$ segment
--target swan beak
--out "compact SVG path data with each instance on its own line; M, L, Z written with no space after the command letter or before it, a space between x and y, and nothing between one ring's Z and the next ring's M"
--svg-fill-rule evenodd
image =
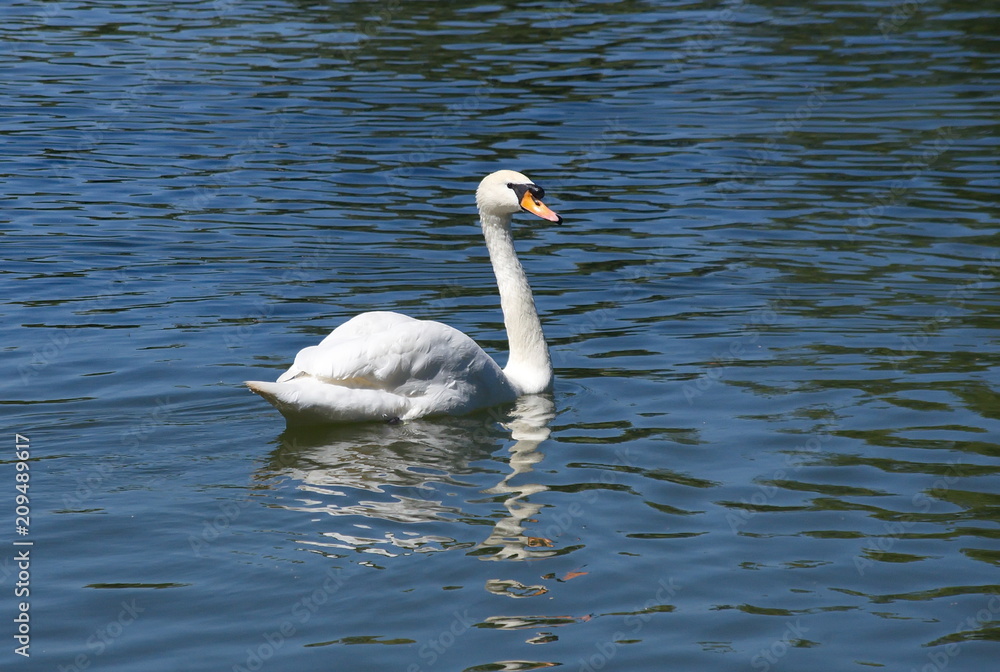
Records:
M561 223L562 219L561 217L533 195L529 189L523 195L520 201L521 208L543 219L557 223Z

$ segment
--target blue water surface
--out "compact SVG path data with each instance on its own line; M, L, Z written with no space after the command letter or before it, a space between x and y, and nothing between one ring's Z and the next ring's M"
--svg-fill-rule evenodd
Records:
M473 2L248 0L13 2L0 9L0 96L3 379L4 438L0 483L7 512L0 570L0 665L4 670L199 671L667 670L989 670L1000 656L1000 294L999 11L983 2ZM241 381L276 378L301 350L359 311L393 310L454 325L504 361L507 347L495 284L476 220L474 189L481 177L501 167L523 171L543 186L563 225L517 217L514 232L545 328L558 378L552 396L459 418L294 431ZM16 495L27 494L31 523L17 532ZM16 639L21 602L30 615L29 648ZM17 443L29 446L28 472L18 472Z

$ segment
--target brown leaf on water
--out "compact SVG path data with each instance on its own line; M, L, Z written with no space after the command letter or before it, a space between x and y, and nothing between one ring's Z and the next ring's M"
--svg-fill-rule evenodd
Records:
M527 537L527 547L553 547L553 542L547 538L535 537Z
M568 581L575 578L589 574L589 572L577 571L570 571L565 574L560 581Z

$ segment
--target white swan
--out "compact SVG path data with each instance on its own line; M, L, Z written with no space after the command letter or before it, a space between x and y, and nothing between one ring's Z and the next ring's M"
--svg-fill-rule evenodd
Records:
M550 390L552 383L552 365L527 278L515 252L510 225L513 213L525 210L551 222L562 222L560 217L541 202L544 191L523 174L503 169L484 178L475 193L483 232L496 278L509 342L509 363L503 369L466 334L436 321L419 320L394 312L369 312L356 316L334 330L320 344L300 350L292 366L274 382L248 381L246 385L276 407L292 425L376 420L408 420L429 415L458 415Z

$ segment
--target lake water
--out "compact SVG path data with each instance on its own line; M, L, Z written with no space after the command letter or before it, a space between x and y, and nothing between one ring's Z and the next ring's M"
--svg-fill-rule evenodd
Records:
M0 664L4 670L397 670L401 672L525 670L988 670L1000 657L1000 236L1000 93L997 7L984 2L596 2L476 3L193 0L174 2L6 2L0 56L4 364L3 538ZM506 344L495 285L476 220L474 190L481 176L500 168L520 169L544 187L562 226L521 215L514 228L551 348L557 376L553 396L459 419L289 432L275 410L242 387L242 380L275 378L299 351L357 312L390 309L451 323L504 361ZM16 495L27 493L30 519L25 536L15 532ZM17 471L17 443L31 452L27 472ZM28 552L27 583L16 558Z

